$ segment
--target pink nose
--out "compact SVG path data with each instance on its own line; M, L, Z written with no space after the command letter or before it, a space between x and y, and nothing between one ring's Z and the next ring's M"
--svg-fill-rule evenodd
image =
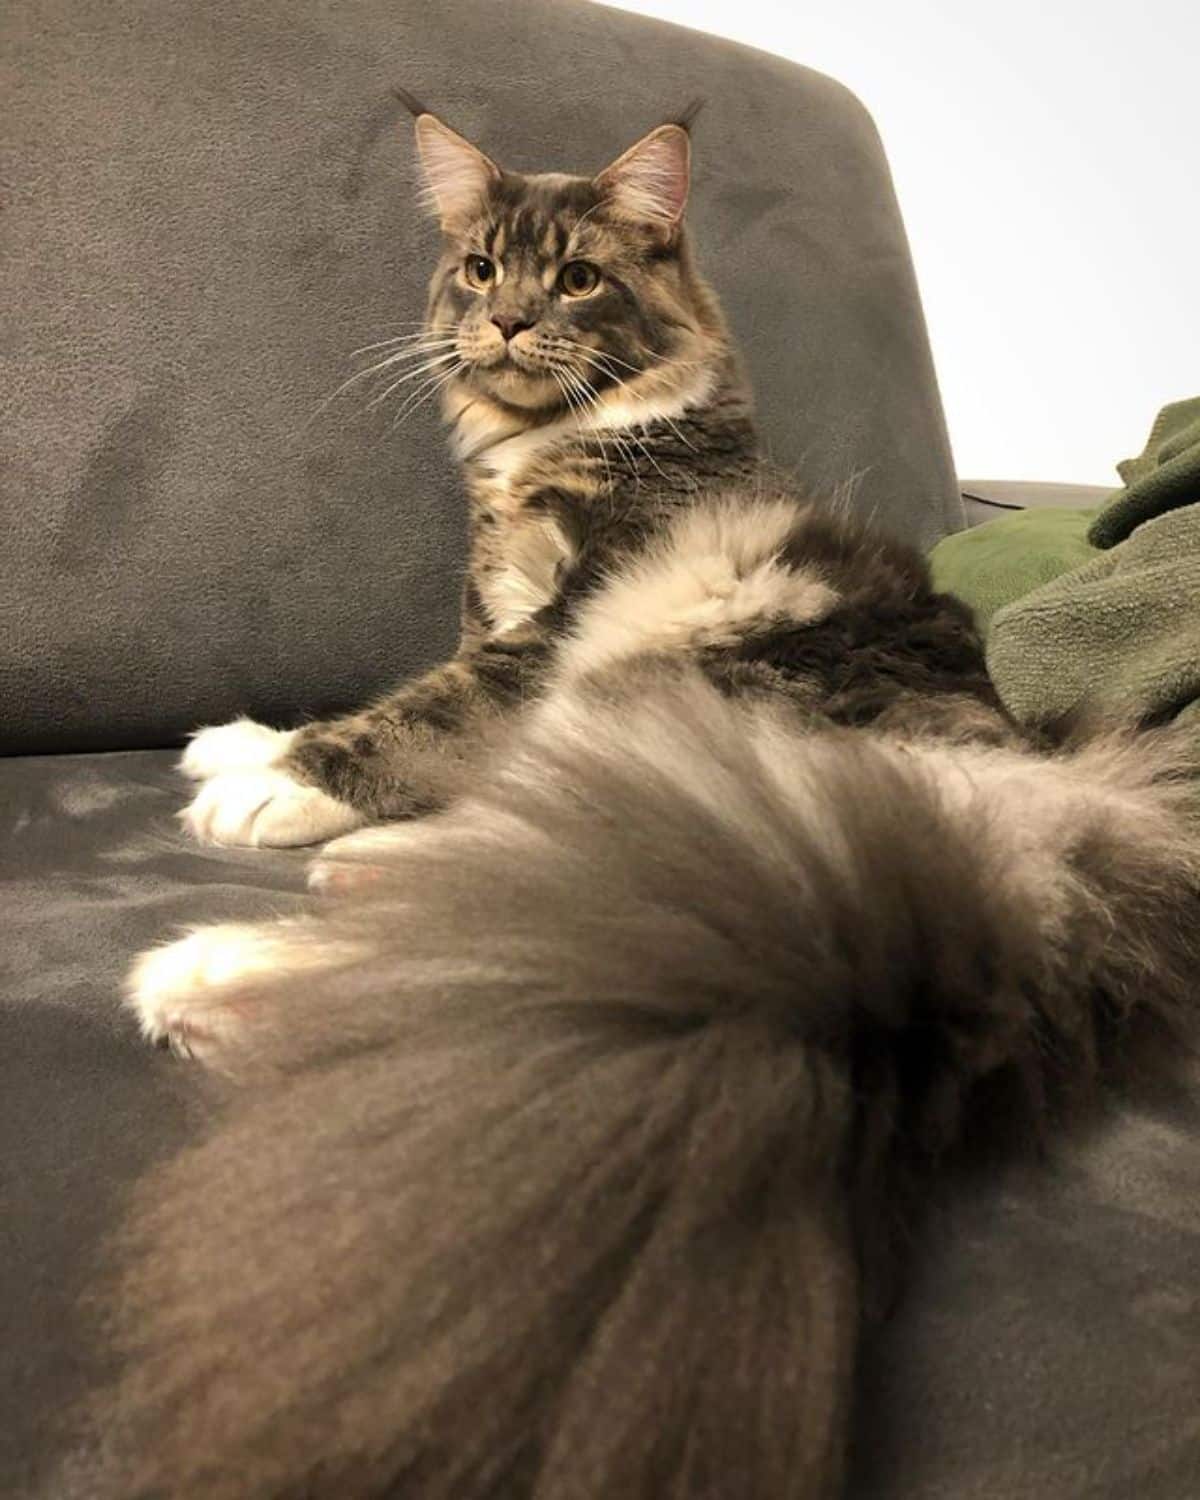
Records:
M515 317L493 316L491 321L500 331L506 341L511 340L515 334L532 326L530 322Z

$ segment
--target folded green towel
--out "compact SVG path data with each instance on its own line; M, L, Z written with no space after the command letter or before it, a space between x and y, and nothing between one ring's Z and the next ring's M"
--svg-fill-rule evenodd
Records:
M1020 511L945 537L932 551L929 559L936 589L958 595L972 606L979 629L986 635L994 614L1005 606L1096 556L1097 550L1086 539L1097 509L1036 508Z
M1200 397L1168 405L1159 413L1142 455L1118 463L1117 469L1126 486L1125 492L1104 507L1097 517L1089 538L1096 547L1109 548L1125 540L1139 524L1175 508L1200 502Z
M1164 721L1200 699L1200 504L1185 505L1137 526L1128 540L999 611L992 620L987 643L988 669L1006 706L1021 721L1056 718L1087 700L1123 719Z
M1086 701L1124 720L1161 723L1184 715L1200 729L1200 402L1200 398L1170 405L1158 416L1144 453L1117 466L1126 487L1094 512L1029 511L945 540L930 558L938 586L961 596L975 608L986 634L988 668L1005 706L1023 723L1058 719Z

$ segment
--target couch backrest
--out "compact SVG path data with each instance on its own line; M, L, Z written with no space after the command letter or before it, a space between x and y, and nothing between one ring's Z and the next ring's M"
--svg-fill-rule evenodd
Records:
M484 9L466 0L260 0L249 6L227 0L21 0L2 16L4 334L0 749L40 751L171 743L189 727L244 711L278 722L352 703L436 659L454 643L464 524L454 472L430 410L392 431L390 411L363 414L369 393L355 389L318 410L351 369L349 352L420 316L434 233L416 208L409 124L389 90L405 84L506 163L522 169L596 169L650 125L702 94L693 221L702 256L745 346L772 455L819 489L856 478L856 504L924 542L962 523L914 279L884 157L868 114L840 85L799 67L710 37L573 0L514 0Z

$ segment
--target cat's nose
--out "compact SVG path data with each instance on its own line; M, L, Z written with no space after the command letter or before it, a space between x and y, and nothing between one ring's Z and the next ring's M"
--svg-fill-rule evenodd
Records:
M506 342L512 339L517 333L533 326L531 321L516 317L495 315L491 319L492 323L499 329Z

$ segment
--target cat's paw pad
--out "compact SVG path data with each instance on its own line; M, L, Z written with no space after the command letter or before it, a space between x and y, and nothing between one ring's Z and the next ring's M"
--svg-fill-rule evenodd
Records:
M169 1045L174 1051L189 1057L201 1056L231 1039L238 1027L233 1006L221 1004L218 991L237 980L270 969L277 945L264 937L260 930L248 925L231 923L202 928L175 942L143 952L133 964L125 984L125 1003L136 1015L142 1035L150 1042Z
M369 827L332 840L309 867L308 883L311 890L323 892L337 892L361 888L375 883L386 873L388 853L407 843L421 828L420 824L400 823L391 825Z
M179 764L179 769L189 778L202 780L235 770L265 769L280 761L296 736L296 730L277 730L243 717L226 724L202 729L193 734Z
M281 770L266 769L229 772L211 777L179 816L185 826L200 842L257 847L289 847L318 843L361 826L363 818L355 809L312 786L297 781Z

